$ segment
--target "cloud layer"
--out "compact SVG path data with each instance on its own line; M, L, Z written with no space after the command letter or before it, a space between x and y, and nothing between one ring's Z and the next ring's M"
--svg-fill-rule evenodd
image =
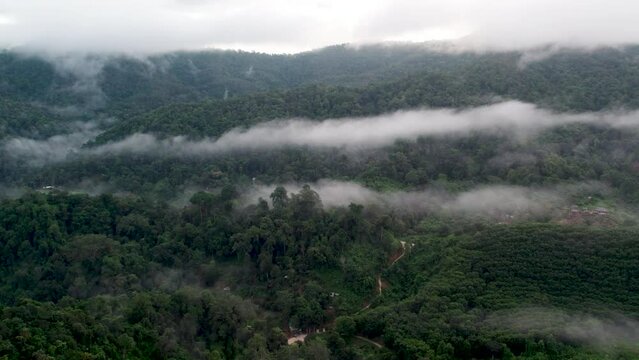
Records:
M237 48L270 52L296 52L338 43L354 43L388 41L422 41L463 38L460 44L467 47L499 49L519 49L554 43L564 46L582 46L613 45L639 41L639 25L634 16L639 12L639 3L626 0L568 0L562 1L540 0L487 0L483 1L467 0L304 0L300 1L274 0L268 2L256 0L100 0L94 1L72 0L47 1L33 0L0 0L0 46L19 46L59 52L72 51L105 51L145 53L181 49L197 49L205 47Z
M478 187L464 192L453 194L439 189L428 189L420 191L407 191L378 192L356 183L332 180L321 180L310 187L318 193L325 207L336 207L347 206L351 203L376 206L398 212L452 214L512 220L541 216L552 216L554 211L570 204L570 197L576 194L592 194L606 192L606 187L599 183L583 183L545 188L495 185ZM269 200L270 194L275 190L275 185L260 185L243 192L243 204L255 204L259 198ZM297 193L301 188L301 184L283 184L287 191Z
M487 318L484 323L486 326L499 329L506 329L510 332L546 335L553 335L562 339L589 345L606 350L611 350L616 347L630 348L635 351L639 350L639 321L617 314L613 314L607 317L597 316L581 313L573 313L558 309L546 308L524 308L526 309L507 310L491 314Z
M352 150L378 148L390 145L399 140L412 141L423 136L463 136L474 132L510 134L523 139L549 127L577 123L593 124L623 128L636 128L639 124L639 112L597 113L582 113L578 114L556 113L525 103L511 101L461 111L448 109L403 111L374 117L334 119L319 121L296 119L265 122L248 129L233 129L217 139L190 140L183 136L161 139L149 134L134 134L120 141L110 143L93 148L81 148L82 144L98 133L92 127L69 135L60 135L44 140L21 138L8 139L1 147L8 156L36 165L65 160L69 155L80 156L100 156L116 154L141 154L178 157L207 156L237 151L274 149L287 147L306 146L313 148L341 148ZM527 161L527 159L504 158L502 162L515 161Z
M164 153L185 156L222 153L231 151L273 149L285 147L307 146L314 148L328 148L367 149L388 146L399 140L413 141L422 136L463 136L473 132L513 134L523 139L549 127L578 123L593 124L616 127L635 127L639 125L639 111L612 113L582 113L578 114L558 113L539 108L532 104L515 101L510 101L464 110L447 109L402 111L373 117L333 119L322 121L314 121L301 119L279 120L260 123L248 129L236 128L226 133L217 139L208 139L193 141L181 136L160 140L149 134L135 134L121 141L107 144L91 150L92 154L125 153Z
M8 157L18 161L23 161L32 166L41 166L66 160L69 156L75 153L81 153L81 148L83 144L92 139L100 133L96 126L96 123L76 123L72 133L66 134L56 135L44 140L19 137L7 139L2 145L2 150L6 153Z

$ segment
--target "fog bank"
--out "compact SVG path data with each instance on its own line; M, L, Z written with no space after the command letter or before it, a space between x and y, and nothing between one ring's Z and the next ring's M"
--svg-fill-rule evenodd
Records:
M347 206L352 203L379 207L397 212L453 214L493 218L512 219L508 216L520 218L552 215L554 211L570 205L572 196L578 195L606 193L607 189L605 185L595 182L574 184L551 187L529 187L498 185L481 186L459 193L452 193L436 188L431 188L419 191L399 191L379 192L356 183L324 179L310 185L312 189L318 193L325 208ZM246 190L242 196L242 202L245 206L256 203L260 197L270 202L270 195L277 185L259 185ZM282 184L289 193L297 193L302 188L302 184Z
M509 101L465 110L447 109L399 111L394 113L371 117L332 119L317 121L301 119L278 120L261 123L247 129L237 128L229 131L217 139L190 140L183 136L160 140L149 134L135 134L123 140L101 146L89 151L94 154L123 153L163 153L186 156L244 150L255 150L302 146L317 148L336 148L363 149L378 148L390 145L399 140L412 141L424 136L465 136L473 132L510 134L524 139L550 127L576 123L582 123L616 127L636 127L639 123L639 111L628 112L576 113L558 113L540 108L532 104L515 101Z
M372 117L331 119L322 121L300 119L277 120L261 123L247 129L235 128L216 139L208 138L194 141L182 135L160 140L155 135L136 133L124 139L92 148L80 147L98 133L94 128L84 129L72 134L55 136L44 141L24 138L9 139L1 147L11 157L25 160L34 165L66 160L69 156L98 156L128 154L143 154L154 156L184 157L213 155L237 151L252 151L304 146L312 148L341 148L352 150L379 148L391 145L398 140L412 141L425 136L467 136L473 133L503 134L524 140L549 127L580 123L619 128L636 128L639 123L639 112L559 113L540 108L534 105L517 101L509 101L495 104L462 110L448 109L403 111ZM531 160L524 158L504 158L495 164Z
M553 335L562 339L598 347L604 349L608 349L619 346L632 347L637 351L639 342L639 321L619 314L612 314L606 317L555 309L541 308L528 308L516 310L507 310L489 315L484 324L489 327L500 329L505 329L519 333L531 333L543 335Z
M56 135L46 139L42 140L20 137L11 138L6 140L2 143L2 151L6 153L6 156L13 159L27 164L33 166L41 166L66 160L71 154L80 154L82 145L96 136L100 133L96 123L77 123L73 128L72 133Z

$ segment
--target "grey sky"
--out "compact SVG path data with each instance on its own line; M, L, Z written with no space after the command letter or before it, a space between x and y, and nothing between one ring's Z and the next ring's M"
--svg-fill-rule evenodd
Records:
M67 0L0 0L0 45L4 47L22 47L56 52L79 51L118 51L144 53L181 49L234 48L271 52L296 52L338 43L354 43L388 41L418 41L456 39L464 46L497 49L527 48L550 43L558 43L564 46L583 46L588 47L639 42L639 23L634 18L639 12L639 2L615 0L313 0Z

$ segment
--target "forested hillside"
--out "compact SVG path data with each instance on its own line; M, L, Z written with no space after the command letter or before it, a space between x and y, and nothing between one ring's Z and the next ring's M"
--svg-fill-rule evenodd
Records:
M496 227L472 223L456 229L408 231L405 220L353 205L346 209L324 210L317 194L307 187L293 195L280 188L271 195L272 207L263 201L238 214L232 210L237 194L227 187L218 196L199 192L183 210L166 209L131 198L58 194L35 194L2 204L3 272L1 289L3 354L15 359L38 353L64 357L146 358L151 357L310 358L398 357L403 358L479 358L502 357L539 358L541 353L549 356L597 358L596 334L570 336L572 323L587 313L610 328L631 326L615 314L633 316L639 312L636 229L603 230L534 224ZM329 332L318 334L301 349L286 346L286 336L293 328L314 329L329 327ZM608 350L631 357L637 345L620 340ZM551 324L534 322L535 318L555 312L559 317ZM363 335L383 345L380 349L357 343ZM531 322L529 328L511 319L519 315ZM379 294L375 284L378 278L384 279ZM393 263L397 253L402 251L402 258ZM400 240L409 246L401 250ZM512 321L502 327L499 321Z
M97 54L57 56L9 51L0 52L0 359L493 359L636 359L639 355L639 222L639 49L635 46L581 50L543 48L528 52L463 52L443 46L399 45L342 45L294 55L273 55L233 51L178 52L141 57Z
M637 108L639 65L635 48L622 51L601 51L594 53L562 53L540 61L523 65L519 54L503 54L487 55L457 64L453 61L449 66L423 66L411 75L398 74L400 78L373 83L363 87L338 87L316 86L280 92L272 92L222 101L218 99L198 104L185 104L168 106L121 123L108 130L98 139L102 142L117 139L136 132L154 133L162 135L218 136L234 127L241 126L245 127L266 120L296 117L319 119L372 115L419 107L465 107L493 102L497 98L516 99L537 104L557 110L580 111L595 111L618 108ZM461 55L448 55L454 60ZM329 80L323 84L333 84Z
M637 48L605 49L592 52L562 51L534 61L528 61L526 53L446 53L424 46L411 45L350 47L343 45L295 55L269 55L254 53L216 51L195 53L174 53L141 59L132 57L88 55L77 59L72 56L46 57L5 52L0 55L0 74L3 80L0 92L4 98L22 102L31 102L57 109L66 109L77 117L84 111L96 112L124 119L123 124L137 130L157 131L161 129L144 127L150 116L156 122L167 122L166 114L183 113L184 108L168 108L147 115L143 113L168 104L214 99L218 100L188 110L194 112L185 128L195 134L204 116L219 117L218 107L237 107L254 110L251 117L264 119L289 115L317 118L374 114L418 106L465 106L489 101L485 96L498 96L536 103L561 110L588 111L617 107L637 108ZM337 109L308 108L309 95L322 99L338 101ZM226 98L301 87L300 91L280 92L238 99L232 105L216 102ZM281 101L292 102L289 108L276 108ZM305 88L311 84L331 87ZM129 118L140 115L130 126ZM115 130L121 137L127 130ZM212 130L205 135L219 135Z
M34 101L52 106L78 106L123 117L141 113L162 105L213 98L218 99L271 90L292 88L312 84L359 86L375 81L390 79L428 69L434 71L459 68L483 56L469 54L460 56L441 53L425 47L411 45L386 47L374 45L358 48L342 45L295 55L275 55L230 51L180 52L150 56L144 58L119 55L51 56L37 53L26 54L4 51L0 55L0 71L3 81L0 93L6 98L23 101ZM515 54L506 56L516 58Z

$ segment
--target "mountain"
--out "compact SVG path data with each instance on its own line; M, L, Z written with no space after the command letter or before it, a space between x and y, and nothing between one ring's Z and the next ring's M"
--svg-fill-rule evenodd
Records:
M340 45L293 55L273 55L235 51L178 52L139 57L117 54L52 55L6 51L0 53L0 358L145 359L633 359L639 356L638 208L639 200L639 46L587 50L543 48L522 52L466 52L424 44Z

